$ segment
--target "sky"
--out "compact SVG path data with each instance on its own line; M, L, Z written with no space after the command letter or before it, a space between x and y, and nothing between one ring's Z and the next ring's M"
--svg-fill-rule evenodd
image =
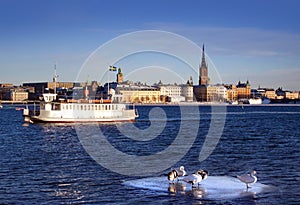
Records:
M300 90L300 14L298 10L300 6L300 1L294 0L226 0L118 0L25 0L0 0L0 83L11 83L18 85L27 82L51 81L56 66L59 81L78 81L95 80L104 83L105 80L114 80L114 73L107 72L107 67L112 64L122 68L125 79L150 84L160 80L164 83L184 83L192 76L194 84L198 84L198 69L201 58L201 50L204 43L211 83L226 83L230 84L249 80L252 88L262 87L275 88L282 87L287 90Z

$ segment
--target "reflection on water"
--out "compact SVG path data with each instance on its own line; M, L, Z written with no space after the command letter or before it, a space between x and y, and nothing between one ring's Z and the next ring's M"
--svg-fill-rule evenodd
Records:
M168 190L171 196L176 196L178 194L183 195L187 195L192 196L196 198L200 199L204 197L206 193L206 189L205 188L200 186L187 190L186 183L180 182L174 182L176 183L169 184L169 186Z

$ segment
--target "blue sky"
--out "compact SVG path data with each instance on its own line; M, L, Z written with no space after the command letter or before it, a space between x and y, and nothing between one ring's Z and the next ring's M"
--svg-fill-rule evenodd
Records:
M200 47L205 43L206 52L208 56L209 72L212 76L216 69L221 79L215 79L211 76L213 82L234 83L249 80L253 87L281 87L291 90L300 90L300 16L299 12L300 2L296 0L277 1L273 0L226 1L218 0L119 0L54 0L50 1L28 0L0 0L0 65L1 71L0 82L19 84L27 82L51 80L54 66L56 63L60 81L71 81L88 79L100 81L102 75L98 73L87 72L78 77L84 63L98 47L123 34L144 30L160 30L174 33L192 41ZM130 80L151 83L156 80L172 83L178 79L163 72L169 69L174 69L183 80L187 80L191 74L196 84L198 80L197 73L193 73L178 61L164 55L156 56L147 54L142 56L138 55L133 58L124 59L118 62L126 76ZM140 66L146 69L140 69L140 75L126 75L133 72L133 68ZM190 60L192 65L196 70L201 53L196 53L199 58ZM159 66L163 68L159 74Z

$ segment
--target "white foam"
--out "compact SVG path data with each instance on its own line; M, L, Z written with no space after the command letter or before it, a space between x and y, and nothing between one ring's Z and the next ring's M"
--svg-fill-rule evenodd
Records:
M199 187L194 188L189 184L182 181L176 182L173 184L169 184L167 177L157 177L145 178L127 181L122 184L133 187L152 190L172 193L173 194L187 194L192 193L196 197L200 198L213 199L221 199L238 198L246 196L249 196L264 192L271 188L271 187L258 182L254 184L247 190L245 184L241 182L236 178L227 176L208 176L208 178L201 182Z

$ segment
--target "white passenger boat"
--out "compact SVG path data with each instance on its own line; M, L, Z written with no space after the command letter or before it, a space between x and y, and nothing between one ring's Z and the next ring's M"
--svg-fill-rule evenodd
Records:
M138 115L134 105L130 104L114 103L110 100L87 100L83 99L79 100L56 100L58 94L47 93L43 94L43 99L38 106L34 105L33 109L29 109L28 104L23 111L24 120L27 122L57 122L59 123L64 122L68 123L77 122L115 122L130 121L134 121Z

